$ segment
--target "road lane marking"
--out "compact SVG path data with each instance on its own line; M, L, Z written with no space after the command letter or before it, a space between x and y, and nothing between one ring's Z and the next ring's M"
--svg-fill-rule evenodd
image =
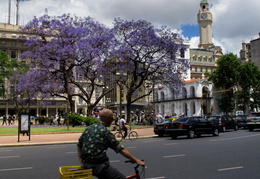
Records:
M256 135L251 135L238 137L228 138L223 139L219 139L209 140L212 141L219 141L232 140L236 139L247 138L252 137L259 136L260 134L254 134Z
M24 168L18 168L4 169L0 169L0 172L6 171L10 171L21 170L30 170L34 168L32 167L26 167Z
M116 163L121 161L119 160L113 160L108 162L112 163Z
M179 155L175 155L163 156L163 158L169 158L182 157L187 156L185 154L181 154Z
M68 154L76 154L78 152L65 152Z
M164 179L166 177L162 176L160 177L146 178L149 179Z
M145 142L143 143L155 142L162 141L160 140L147 140L142 142Z
M166 145L175 145L179 143L166 143L168 144L163 144Z
M228 168L218 169L218 171L223 171L232 170L245 168L242 166L238 166L240 167L232 167Z
M65 148L67 147L58 146L54 146L56 147L48 147L45 149L54 149Z
M2 156L4 157L0 157L0 159L15 158L21 157L19 156Z

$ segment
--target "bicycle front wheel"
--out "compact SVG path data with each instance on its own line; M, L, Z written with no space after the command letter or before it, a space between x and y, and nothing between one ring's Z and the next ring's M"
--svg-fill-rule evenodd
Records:
M117 140L121 141L123 138L123 134L120 132L116 132L114 135Z
M129 139L132 140L136 140L138 137L138 135L136 131L131 131L128 136L129 136Z

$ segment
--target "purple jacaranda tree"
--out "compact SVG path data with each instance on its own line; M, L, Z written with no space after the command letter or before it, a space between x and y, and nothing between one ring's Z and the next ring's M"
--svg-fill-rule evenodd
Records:
M115 54L117 60L120 64L117 69L117 74L126 74L126 76L123 85L126 90L127 110L127 120L129 123L131 110L131 104L151 94L155 84L163 84L168 86L176 92L179 92L183 85L183 82L190 66L188 60L179 57L179 53L183 50L185 51L186 47L183 43L181 36L164 27L157 29L153 27L150 23L144 20L132 21L123 20L117 17L114 22L114 26L113 31L118 43ZM151 82L152 86L144 91L146 81Z
M107 69L106 60L109 59L114 46L114 40L112 31L108 28L89 17L84 18L68 15L56 16L52 17L45 15L39 18L35 18L22 28L21 32L29 37L25 44L27 50L21 55L21 59L28 60L29 58L31 70L27 73L26 77L20 79L19 90L26 89L27 86L31 86L32 94L37 94L35 97L49 98L54 97L60 97L64 98L69 102L70 108L70 112L75 112L73 97L77 96L84 100L87 104L88 108L87 114L90 115L92 110L105 95L113 89L107 87L110 81L109 77L113 70ZM98 97L95 96L97 90L99 90Z

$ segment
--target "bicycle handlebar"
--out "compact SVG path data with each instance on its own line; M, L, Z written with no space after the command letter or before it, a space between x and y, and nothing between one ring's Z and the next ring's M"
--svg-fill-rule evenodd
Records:
M131 160L128 160L124 162L127 163L135 164L137 163ZM143 161L145 160L140 160Z
M125 163L137 164L136 165L134 168L136 169L140 166L147 168L145 165L140 165L133 161L129 160L125 161ZM140 160L143 161L145 160Z
M128 160L126 161L124 162L126 163L130 163L132 164L137 163L130 160Z

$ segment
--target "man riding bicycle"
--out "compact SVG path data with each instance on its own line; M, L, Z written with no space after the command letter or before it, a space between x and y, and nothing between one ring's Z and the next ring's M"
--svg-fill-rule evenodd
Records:
M119 121L119 125L120 129L124 131L124 135L123 138L124 140L127 136L127 130L128 130L126 126L125 115L122 115L121 119Z
M108 148L113 149L116 153L120 153L125 157L135 162L139 165L145 165L145 163L135 157L123 146L119 143L109 129L105 128L110 126L113 120L113 112L108 109L103 109L99 115L100 121L87 127L79 139L77 146L78 156L80 162L82 167L88 169L92 168L93 175L101 179L123 179L127 178L116 169L112 167L109 163L109 159L107 156L106 152Z

